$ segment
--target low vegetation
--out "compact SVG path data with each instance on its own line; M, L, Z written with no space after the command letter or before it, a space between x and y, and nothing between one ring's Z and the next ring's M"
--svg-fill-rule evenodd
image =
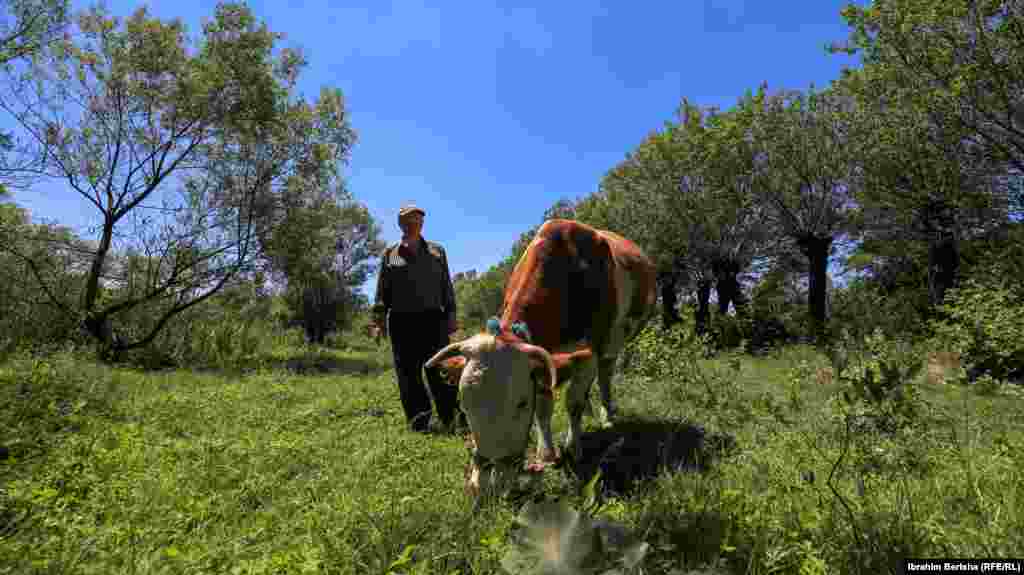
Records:
M749 90L726 110L683 99L673 120L652 131L602 176L597 193L549 206L543 218L571 218L633 239L657 265L660 315L627 349L614 387L622 417L611 428L585 428L582 459L525 479L506 497L472 503L462 491L467 454L462 436L406 432L387 345L369 339L365 286L383 246L380 227L342 177L356 139L343 95L328 85L312 100L296 90L306 62L242 2L221 2L196 35L141 8L124 20L95 5L73 14L67 0L0 1L0 110L16 130L0 134L0 575L62 573L409 574L895 574L906 557L1014 557L1024 548L1024 224L1021 3L878 0L841 11L852 35L830 51L860 54L862 63L822 90ZM537 226L520 234L503 260L484 272L453 270L461 338L499 312L506 278L535 234ZM72 190L96 207L97 228L75 231L11 202L10 191ZM555 430L566 430L564 411L555 410Z
M682 325L666 333L653 324L632 347L629 369L616 386L625 416L610 430L587 429L581 465L547 471L538 485L474 509L461 487L467 454L461 437L439 434L424 437L404 431L387 350L358 335L349 335L347 349L311 348L284 339L249 358L249 369L147 371L98 365L72 348L43 355L14 353L0 369L0 573L641 573L892 573L903 556L1011 556L1024 547L1024 429L1018 417L1024 400L1017 385L966 383L963 369L946 384L929 383L924 348L888 339L879 331L862 341L850 338L827 354L795 345L755 357L728 351L716 356ZM560 414L555 429L567 428Z

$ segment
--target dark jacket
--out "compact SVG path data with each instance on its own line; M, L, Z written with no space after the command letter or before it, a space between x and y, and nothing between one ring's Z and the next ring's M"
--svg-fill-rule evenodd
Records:
M408 312L443 311L450 320L455 319L456 307L454 292L445 251L441 245L421 238L417 252L407 255L399 242L388 247L382 255L373 311L378 321L383 321L389 311L399 313Z

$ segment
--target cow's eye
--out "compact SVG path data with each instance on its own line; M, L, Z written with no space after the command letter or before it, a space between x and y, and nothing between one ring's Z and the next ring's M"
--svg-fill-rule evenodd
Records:
M518 409L524 409L528 406L528 402L525 398L518 403L517 408Z

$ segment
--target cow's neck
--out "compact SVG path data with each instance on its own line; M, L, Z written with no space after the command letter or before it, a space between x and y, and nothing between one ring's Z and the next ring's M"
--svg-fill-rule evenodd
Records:
M558 349L562 342L559 341L559 331L556 317L554 324L544 318L526 312L521 306L507 306L500 321L501 333L512 334L512 325L518 322L524 323L529 331L531 338L531 343L552 352Z

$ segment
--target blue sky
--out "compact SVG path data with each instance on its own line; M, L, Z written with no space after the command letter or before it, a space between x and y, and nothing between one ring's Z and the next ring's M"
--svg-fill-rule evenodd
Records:
M539 223L545 209L562 197L577 199L595 191L603 174L617 163L648 133L672 118L682 96L701 105L731 106L743 92L766 80L771 88L823 87L854 63L849 57L826 54L824 46L849 34L839 14L845 0L805 0L788 2L701 0L668 3L528 2L502 3L417 0L344 2L323 0L251 1L255 13L285 37L284 45L302 48L309 61L300 88L312 100L324 84L342 89L359 137L348 172L349 188L380 222L388 243L400 238L395 216L401 203L412 199L428 212L423 236L446 246L452 273L473 269L481 272L505 257L518 234ZM60 222L84 232L95 219L83 200L55 185L45 185L14 197L37 217ZM180 17L194 35L216 3L196 0L149 1L151 12L163 18ZM127 15L141 3L106 0L114 14Z

